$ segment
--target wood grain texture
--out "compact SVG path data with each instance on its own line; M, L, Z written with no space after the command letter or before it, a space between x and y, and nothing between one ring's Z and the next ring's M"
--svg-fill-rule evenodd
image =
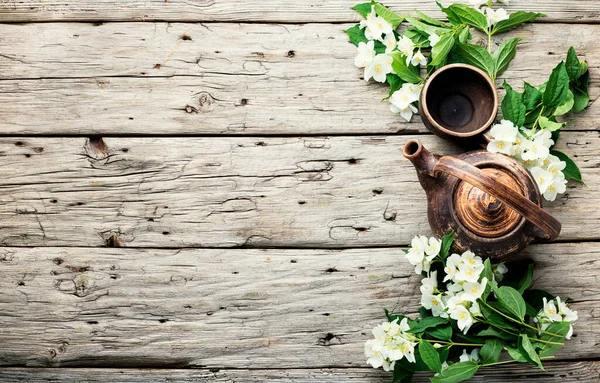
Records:
M420 297L419 279L399 248L334 250L194 249L187 250L59 248L6 248L0 250L0 330L0 366L173 367L239 368L364 367L363 342L371 337L370 329L384 320L382 308L409 313L416 311ZM597 283L600 268L595 243L532 245L521 256L535 260L535 287L575 300L571 307L579 312L574 336L557 354L558 359L591 359L600 357L597 342L600 290Z
M115 21L130 20L141 21L154 20L177 21L250 21L295 23L314 22L344 22L358 20L358 14L349 8L362 1L354 0L310 0L301 2L269 0L264 1L250 0L235 1L219 0L152 0L148 1L124 0L82 0L78 1L46 2L39 0L16 1L12 0L3 0L0 4L0 21L5 22L54 21L67 20L100 21L108 20ZM576 22L598 22L599 18L600 6L596 0L511 0L509 10L527 10L548 13L547 21ZM414 0L409 2L402 0L391 0L384 3L393 10L400 13L411 12L415 8L441 18L441 13L433 0Z
M14 383L18 382L39 383L55 382L68 383L173 383L266 382L286 383L343 382L378 383L391 382L391 374L378 370L361 368L327 369L260 370L226 370L168 369L77 369L63 368L59 369L43 368L5 368L0 371L0 378L5 383ZM600 362L545 362L546 373L531 366L521 365L506 365L499 368L482 369L475 377L469 380L470 383L495 383L540 381L546 383L583 382L596 382L600 377ZM413 380L414 383L430 382L426 374L417 374Z
M356 51L343 31L349 24L266 25L256 24L109 23L98 26L79 23L44 23L40 24L1 24L0 32L0 133L5 134L98 134L193 135L214 134L257 135L411 133L427 131L417 115L409 124L389 111L389 102L380 102L387 94L387 87L361 80L361 71L352 64ZM565 56L569 46L574 45L580 55L588 59L591 71L591 105L584 112L568 118L570 123L567 129L596 130L600 109L595 102L599 93L600 46L596 42L600 25L566 25L532 24L516 30L504 37L523 36L517 57L503 77L520 89L524 80L537 85L546 81L552 69Z
M0 217L0 244L7 246L232 247L237 246L265 247L351 247L405 245L414 235L429 232L426 213L426 197L411 163L402 156L401 150L408 137L399 136L356 137L278 138L56 138L0 138L3 165L0 169ZM559 142L558 149L574 157L581 168L586 185L570 183L566 194L546 207L564 226L559 240L592 240L600 238L599 159L597 155L600 139L598 132L564 132ZM462 150L434 136L419 136L432 153L455 154Z

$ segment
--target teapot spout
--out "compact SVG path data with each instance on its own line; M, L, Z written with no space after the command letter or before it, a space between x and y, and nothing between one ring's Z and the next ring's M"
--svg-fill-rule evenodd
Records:
M421 183L425 190L429 192L429 189L435 181L436 176L433 169L439 160L439 156L434 155L424 148L420 140L412 139L405 143L403 150L404 157L411 161L417 171Z

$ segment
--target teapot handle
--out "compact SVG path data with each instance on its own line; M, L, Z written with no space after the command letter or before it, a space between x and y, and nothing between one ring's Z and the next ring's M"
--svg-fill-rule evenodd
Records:
M540 229L543 233L540 237L547 240L553 240L557 238L561 230L561 226L560 222L538 205L521 194L510 192L509 189L496 179L488 175L477 167L466 162L452 157L445 156L441 157L433 169L434 174L441 172L454 176L493 196L513 209Z

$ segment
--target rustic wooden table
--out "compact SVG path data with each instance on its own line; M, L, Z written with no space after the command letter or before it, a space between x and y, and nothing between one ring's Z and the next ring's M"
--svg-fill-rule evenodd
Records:
M414 234L428 232L425 197L411 165L399 153L406 139L417 136L434 152L457 153L461 149L428 134L419 119L405 124L381 102L385 89L359 80L360 71L352 65L355 51L343 31L358 19L349 0L274 1L90 0L52 2L2 0L0 6L0 242L0 381L201 382L265 381L320 382L390 382L391 375L366 367L362 346L373 326L383 320L382 308L414 312L418 306L419 282L400 251ZM570 183L566 194L547 207L564 225L557 243L531 245L523 255L537 261L535 285L574 299L579 315L574 338L548 363L546 373L529 366L508 366L483 371L473 382L597 382L600 374L600 264L597 259L600 240L600 150L598 93L600 56L600 2L595 0L513 0L509 9L545 11L548 18L510 33L525 38L506 79L541 83L572 44L589 61L592 79L590 108L572 119L558 147L576 158L588 186ZM416 7L440 17L433 0L395 1L387 3L399 13Z

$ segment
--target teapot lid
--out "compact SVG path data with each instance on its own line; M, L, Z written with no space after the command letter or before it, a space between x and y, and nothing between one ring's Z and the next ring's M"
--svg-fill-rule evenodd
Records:
M466 229L479 236L493 238L502 236L510 232L516 228L523 219L521 215L493 196L486 193L474 186L466 182L459 182L455 189L454 198L454 203L456 215L458 219ZM505 186L507 190L516 193L523 194L522 188L512 175L508 173L505 169L501 169L489 167L480 169L494 178Z
M499 239L520 229L527 221L523 216L513 209L493 196L468 183L452 177L454 181L452 202L454 219L474 238L480 238ZM536 203L540 203L540 195L536 184L525 168L515 160L509 157L481 150L465 153L457 157L477 167L503 185L504 189L512 193L520 194Z

